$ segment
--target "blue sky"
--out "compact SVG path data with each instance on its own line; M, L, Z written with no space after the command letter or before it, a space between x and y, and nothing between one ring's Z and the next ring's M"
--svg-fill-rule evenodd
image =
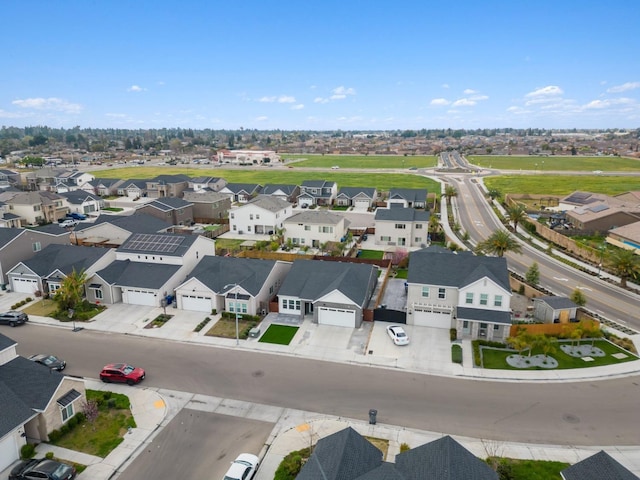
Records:
M367 2L357 1L235 1L5 0L2 4L2 72L0 76L0 126L151 128L173 127L225 129L370 130L438 128L638 128L640 124L640 1L485 1L432 2L428 1Z

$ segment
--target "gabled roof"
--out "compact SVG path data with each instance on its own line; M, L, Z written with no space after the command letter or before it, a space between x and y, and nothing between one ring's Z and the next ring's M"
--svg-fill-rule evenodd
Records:
M345 196L349 198L353 198L360 194L367 196L369 198L373 198L376 194L376 189L372 187L341 187L338 193L338 196Z
M396 470L400 471L407 480L440 479L463 480L471 479L476 480L498 480L498 474L487 464L478 458L449 436L446 436L426 444L398 454L395 458L395 464Z
M41 251L36 253L32 258L21 262L40 277L45 277L57 269L67 275L73 271L80 272L87 269L94 264L105 255L109 253L108 249L70 245L50 244Z
M221 178L219 177L200 176L198 177L194 177L189 179L189 183L194 183L202 184L215 183L221 180Z
M55 236L69 236L69 231L65 228L60 227L56 222L56 224L50 223L52 224L47 224L35 227L29 227L28 230L36 232L43 234Z
M270 260L231 257L209 256L204 256L192 271L187 279L195 278L201 282L214 292L221 293L225 291L224 286L232 284L237 284L243 289L253 296L257 295L263 287L266 280L276 264L276 261Z
M382 465L382 452L352 428L348 428L323 438L318 441L311 458L307 461L295 479L299 480L349 480L354 479Z
M376 275L374 266L365 264L312 260L296 260L293 264L279 291L279 295L295 297L306 300L314 301L335 290L339 291L353 301L356 305L364 306L370 294L368 287L372 275Z
M17 345L16 341L0 333L0 353L10 347Z
M318 224L327 225L327 224L336 225L344 220L346 224L348 222L343 216L323 210L318 210L316 211L304 211L296 214L284 220L284 222L289 224L294 223Z
M8 244L24 232L24 229L16 228L0 228L0 250L4 248Z
M601 451L561 471L561 475L564 480L639 480L639 478L604 451Z
M171 184L187 182L192 179L188 176L183 174L176 174L172 175L159 175L152 179L146 182L157 182L161 184Z
M213 203L229 199L229 194L225 194L208 189L198 190L199 191L187 190L183 191L183 199L193 203Z
M111 178L95 178L89 183L93 186L96 187L100 185L102 185L108 188L108 187L112 187L120 183L124 183L125 181L121 179Z
M289 184L266 184L262 190L262 194L271 195L280 191L288 196L293 194L299 188L297 185Z
M162 198L154 200L138 207L138 209L146 207L152 207L164 212L167 212L193 206L193 203L176 197L162 197Z
M292 207L290 203L280 198L268 195L261 194L256 197L248 202L245 206L237 207L240 208L246 208L246 205L251 205L256 206L268 211L273 212L278 212L288 207Z
M301 183L302 187L319 188L331 188L336 185L336 183L332 181L320 180L306 180Z
M469 252L455 253L447 249L441 248L428 247L411 253L410 258L408 276L408 282L413 284L436 285L461 288L486 276L509 293L510 291L509 278L506 259L502 257L476 256Z
M152 233L148 234L142 233L133 233L117 250L117 252L133 253L138 254L155 255L181 257L185 255L189 249L197 239L197 235L158 234Z
M541 302L545 303L554 309L568 309L577 308L578 306L577 304L568 298L563 296L546 296L542 297L533 298L534 302Z
M511 325L512 323L510 312L497 310L474 308L458 306L456 309L457 317L458 319L475 321L478 322L498 324Z
M76 190L72 191L59 193L68 200L70 204L75 204L79 205L87 201L93 201L100 200L100 197L96 195L86 191L82 190Z
M172 224L151 215L139 212L137 212L132 215L100 215L93 224L79 224L76 228L77 231L81 231L103 223L109 223L132 233L157 233L163 231L172 226ZM83 228L77 228L82 226Z
M376 210L375 219L377 221L394 221L417 222L429 222L430 216L430 212L427 211L417 210L413 208L379 208Z
M128 260L117 260L95 274L111 285L123 287L132 287L150 289L159 289L180 269L180 265L160 264L155 263L135 262Z
M148 180L142 179L128 179L123 183L122 187L128 189L128 188L137 187L138 189L145 190L147 185Z
M252 194L261 190L262 187L258 184L244 183L228 183L222 188L227 190L235 194L244 193Z
M427 194L428 193L426 189L418 189L396 188L391 188L389 195L389 199L403 199L407 201L412 203L417 202L426 202Z

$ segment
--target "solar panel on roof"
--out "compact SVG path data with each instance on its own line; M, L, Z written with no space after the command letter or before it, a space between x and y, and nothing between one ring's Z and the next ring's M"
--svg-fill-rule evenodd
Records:
M181 245L184 240L184 237L167 235L153 234L137 234L123 245L123 249L142 251L150 251L168 253L173 253Z
M607 210L610 208L608 205L604 204L598 204L600 205L595 205L589 209L593 212L596 213Z

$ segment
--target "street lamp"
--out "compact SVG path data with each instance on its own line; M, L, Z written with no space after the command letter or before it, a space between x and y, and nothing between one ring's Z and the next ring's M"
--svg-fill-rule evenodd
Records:
M236 283L232 283L234 284L228 284L223 287L226 291L227 288L235 288L235 302L234 306L235 318L236 340L236 345L239 345L239 326L238 303L238 289L239 285Z
M599 248L600 252L600 260L598 266L598 272L597 276L600 277L602 267L603 259L604 252L606 248L606 246L603 242L603 244L601 244Z

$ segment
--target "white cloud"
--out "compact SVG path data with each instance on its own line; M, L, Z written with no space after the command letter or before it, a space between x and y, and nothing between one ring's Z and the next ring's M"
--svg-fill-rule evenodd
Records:
M355 89L351 88L347 88L343 86L340 86L336 88L331 92L336 96L344 96L341 98L344 98L348 95L355 95L356 93Z
M445 83L440 86L445 89L449 89L450 88L449 84Z
M623 84L611 87L606 91L609 93L618 93L640 88L640 82L627 82Z
M321 97L317 97L314 99L314 103L319 103L323 104L325 103L329 103L329 99Z
M489 97L486 95L473 95L468 99L475 101L483 101L488 99Z
M451 102L444 98L436 98L431 100L430 105L437 106L446 106L450 104Z
M80 113L83 109L82 105L71 103L65 100L53 97L47 98L43 98L32 98L16 100L11 103L24 109L25 108L39 110L50 110L68 113Z
M268 117L266 116L260 116L255 118L255 121L259 122L263 122L268 120Z
M477 102L473 100L465 98L461 98L463 99L456 100L452 105L453 107L468 106L475 106Z
M296 104L298 105L293 105L291 108L291 110L300 110L304 109L304 104Z
M278 97L278 103L295 103L296 101L295 97L291 96L281 95L282 96Z
M612 99L598 100L594 100L583 106L584 109L601 109L610 107L618 105L628 105L636 103L632 98L626 98L622 98Z
M346 98L347 96L343 94L335 94L330 97L331 100L341 100Z
M466 95L471 95L477 93L477 91L472 89L466 89L462 92Z
M146 90L145 88L141 87L138 85L133 85L128 88L127 89L128 92L141 92Z
M273 96L268 97L266 96L261 98L258 101L262 103L272 103L276 101L277 99L277 97Z
M564 93L560 87L556 86L547 86L535 90L526 94L525 97L529 98L544 97L559 95Z

